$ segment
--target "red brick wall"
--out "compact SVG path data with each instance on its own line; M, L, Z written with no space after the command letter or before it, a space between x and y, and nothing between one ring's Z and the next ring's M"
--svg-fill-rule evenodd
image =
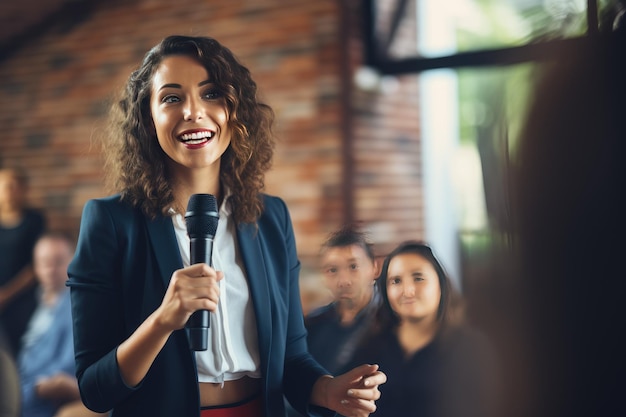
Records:
M163 0L100 1L84 19L74 16L61 23L51 22L45 31L36 34L0 63L0 127L0 164L7 166L17 164L27 168L31 178L30 203L45 210L51 227L76 234L84 201L105 194L101 180L102 162L92 140L103 126L109 94L120 86L148 49L169 34L212 35L230 48L252 72L263 98L275 109L277 116L276 132L280 140L273 169L266 178L267 192L282 196L290 207L305 275L314 268L317 250L326 233L340 225L348 206L352 219L363 221L382 252L402 239L422 237L422 215L417 86L414 77L399 81L399 89L388 93L361 91L352 84L352 75L362 60L361 25L357 1L317 0L277 0L233 1ZM342 92L351 94L347 101L342 101ZM347 13L342 15L342 4L348 4ZM352 184L346 194L345 184Z

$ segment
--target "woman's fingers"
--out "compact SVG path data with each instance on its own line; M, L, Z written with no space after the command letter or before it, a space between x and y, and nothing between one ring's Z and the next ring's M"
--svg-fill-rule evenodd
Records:
M355 388L348 390L347 395L349 397L357 399L370 400L374 401L380 399L380 392L376 386L372 388L360 389Z
M349 398L341 401L342 410L337 410L341 414L347 417L365 417L372 413L376 412L376 406L374 400L366 400L354 398Z
M178 278L181 280L181 287L180 291L184 291L183 295L184 299L192 302L188 307L194 311L200 309L214 309L218 301L220 292L218 283L223 277L222 271L216 271L204 264L196 264L185 270L180 270L182 275ZM201 300L207 300L212 303L205 303ZM195 301L200 299L200 305Z
M224 276L221 271L217 271L205 264L195 264L188 267L177 270L173 273L167 290L159 310L160 322L173 329L179 329L183 327L192 313L199 310L215 311L219 299L220 291L218 283Z

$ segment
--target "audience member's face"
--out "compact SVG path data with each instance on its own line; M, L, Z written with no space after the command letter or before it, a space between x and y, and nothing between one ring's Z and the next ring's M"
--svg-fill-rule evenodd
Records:
M437 273L430 262L420 255L411 253L396 255L389 263L386 287L388 299L391 307L401 320L410 320L414 321L428 319L436 320L437 312L441 296L441 291Z
M153 76L150 106L153 121L160 146L173 162L171 166L174 172L184 169L194 169L211 167L219 173L219 160L231 142L231 131L228 126L228 114L223 96L210 81L210 75L202 65L190 56L174 55L164 59Z
M35 273L40 284L43 289L55 292L64 289L67 278L67 270L73 256L72 250L65 241L55 238L43 238L36 244L33 255L33 264Z
M347 303L351 306L361 307L365 306L371 297L375 280L377 276L377 271L375 263L368 257L364 249L357 245L352 245L343 247L333 247L325 249L322 255L322 268L326 286L332 292L334 300Z
M6 169L8 170L0 170L0 208L15 209L20 208L23 202L24 194L24 188L20 183L16 173L14 171Z

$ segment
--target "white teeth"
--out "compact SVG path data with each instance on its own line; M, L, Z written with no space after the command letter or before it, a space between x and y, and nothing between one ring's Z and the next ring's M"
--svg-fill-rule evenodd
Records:
M193 143L200 143L205 139L209 139L213 136L213 132L207 131L204 131L200 132L196 132L189 134L183 134L180 138L184 141L196 141Z

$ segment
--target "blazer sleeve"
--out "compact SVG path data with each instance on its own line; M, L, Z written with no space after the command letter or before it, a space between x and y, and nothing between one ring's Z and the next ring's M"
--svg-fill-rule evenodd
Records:
M313 387L319 376L331 374L317 362L308 351L300 296L299 283L300 262L297 255L295 237L289 211L283 200L276 197L266 199L266 213L273 217L273 222L279 225L279 229L282 230L285 254L287 277L283 277L286 281L282 290L287 290L286 341L283 381L283 389L286 397L294 408L305 415L312 417L335 416L333 410L311 405L309 401ZM265 241L277 242L277 238L273 237Z
M124 226L116 223L111 212L111 205L102 200L91 200L84 206L75 255L68 269L68 280L67 284L70 288L76 370L82 400L87 407L98 412L106 412L137 389L129 387L123 381L116 359L116 347L128 336L123 333L125 328L121 298L121 286L120 282L122 262L120 228Z

